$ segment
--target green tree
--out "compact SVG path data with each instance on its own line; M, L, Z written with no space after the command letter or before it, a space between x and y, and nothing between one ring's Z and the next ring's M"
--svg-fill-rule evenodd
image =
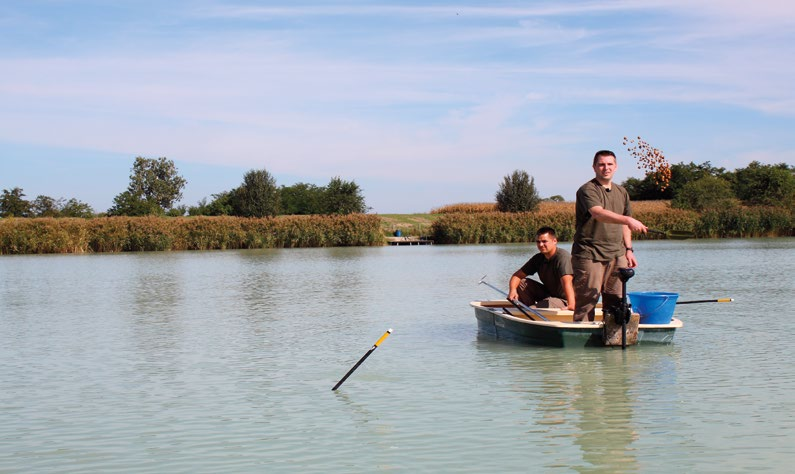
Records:
M60 217L70 217L89 218L94 215L94 211L91 206L74 198L71 198L62 205L60 209Z
M161 215L172 208L175 202L182 198L182 191L187 181L180 176L173 161L163 157L156 159L136 157L130 177L130 182L127 190L114 198L114 206L108 211L108 215Z
M712 166L708 160L702 164L696 164L692 162L688 164L682 163L671 165L671 177L667 186L664 190L660 190L659 184L655 183L655 177L653 173L648 173L643 179L629 178L622 183L622 186L626 188L632 200L668 200L673 199L680 190L688 183L702 178L707 176L722 177L726 177L727 174L724 168L717 168Z
M753 161L748 167L735 170L734 176L734 188L736 196L745 203L751 205L792 206L795 201L795 168L783 163L775 165L764 165L757 161Z
M134 194L129 190L121 193L114 198L112 207L106 212L110 216L136 216L159 215L165 215L164 209L155 202L146 199L139 195Z
M338 177L333 177L323 191L323 208L325 214L338 214L343 215L355 213L366 213L367 209L364 198L358 185L353 181L345 181Z
M232 191L231 203L235 215L247 217L259 217L274 216L278 214L280 209L280 198L275 179L265 168L261 170L251 170L244 175L244 179L241 186Z
M495 196L497 203L497 209L502 212L531 212L537 210L541 201L534 183L534 178L530 177L526 171L516 170L510 175L506 175Z
M193 206L188 209L188 214L192 216L204 215L207 216L211 216L234 215L234 209L232 205L233 191L226 191L224 192L212 195L213 199L212 201L208 203L206 198L204 198L198 202L197 206Z
M678 191L671 204L672 208L686 209L699 211L732 207L737 205L737 201L732 190L731 185L727 180L713 176L707 175L701 178L691 181L686 184Z
M63 199L57 200L49 196L39 195L31 204L32 215L36 217L60 217L60 209L63 205Z
M155 203L165 210L173 208L174 203L182 199L182 190L187 182L184 178L180 176L174 162L164 157L156 159L149 159L141 157L137 157L133 166L130 184L128 189L133 195L140 196L144 199Z
M297 183L291 186L284 186L280 187L281 207L282 213L288 215L301 215L324 214L323 204L325 188L306 183Z
M3 192L2 197L0 197L0 217L28 217L31 212L31 203L24 199L25 195L22 188L16 187L11 190L4 189Z

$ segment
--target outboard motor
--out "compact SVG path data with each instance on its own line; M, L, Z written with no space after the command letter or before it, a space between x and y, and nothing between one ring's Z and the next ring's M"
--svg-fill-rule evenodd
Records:
M620 279L622 283L622 296L620 301L614 303L603 309L605 313L604 318L606 322L609 317L618 325L619 323L622 327L622 349L626 349L626 326L629 322L631 317L631 304L628 303L627 294L627 281L635 275L633 268L620 268L618 271Z

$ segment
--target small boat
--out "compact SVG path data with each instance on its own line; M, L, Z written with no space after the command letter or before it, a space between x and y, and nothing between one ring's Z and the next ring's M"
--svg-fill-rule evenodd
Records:
M483 333L497 338L544 346L565 347L604 346L604 323L601 307L597 308L594 322L573 323L573 311L564 309L532 308L546 320L533 315L527 316L507 300L494 300L492 301L474 301L469 304L474 308L479 330ZM668 324L637 324L637 343L646 345L651 344L672 344L676 329L683 327L682 321L673 317ZM632 318L639 318L638 313L633 313Z

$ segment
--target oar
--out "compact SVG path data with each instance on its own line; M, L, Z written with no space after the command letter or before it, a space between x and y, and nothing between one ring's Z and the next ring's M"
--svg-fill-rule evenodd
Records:
M677 301L676 304L685 304L706 303L715 303L730 302L734 301L733 298L720 298L718 299L697 300L681 301Z
M336 385L332 389L332 391L336 391L338 387L342 385L342 384L364 361L391 333L392 329L391 328L386 331L359 361L354 365Z
M652 229L648 229L648 232L663 235L667 238L674 240L683 240L693 238L696 236L693 232L685 231L663 231Z
M526 305L517 299L518 300L512 300L508 299L508 294L502 290L496 287L485 281L486 276L485 274L479 282L479 284L484 284L505 296L506 298L510 302L526 316L532 320L531 316L526 312L528 311L532 313L536 316L545 321L550 321L545 317L542 314Z

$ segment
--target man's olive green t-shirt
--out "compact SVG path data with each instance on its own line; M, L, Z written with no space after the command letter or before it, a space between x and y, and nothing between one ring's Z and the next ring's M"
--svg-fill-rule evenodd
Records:
M620 215L631 216L630 200L626 189L619 185L612 183L609 191L594 179L579 188L576 195L576 227L572 249L572 256L599 261L609 261L626 254L623 238L623 225L618 224L598 222L588 211L596 205Z

